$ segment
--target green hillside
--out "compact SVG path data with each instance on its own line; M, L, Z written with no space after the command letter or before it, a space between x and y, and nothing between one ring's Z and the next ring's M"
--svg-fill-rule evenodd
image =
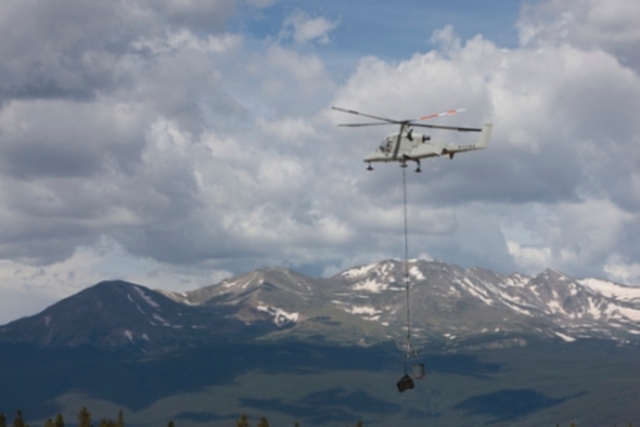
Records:
M166 357L134 359L119 355L80 350L33 351L26 347L3 346L0 358L3 368L0 372L0 412L11 415L20 407L31 426L43 425L46 418L61 412L67 420L74 420L80 406L90 407L95 419L110 418L122 408L129 425L142 427L164 425L173 419L178 427L233 426L240 413L252 414L254 422L264 414L272 425L292 425L297 420L304 426L345 426L359 419L367 426L435 426L468 425L553 426L577 422L579 426L612 425L640 421L640 407L635 400L640 396L638 347L617 347L609 342L590 340L572 343L554 342L532 342L526 347L453 353L435 347L422 349L420 359L427 367L427 377L416 382L416 388L400 394L394 385L402 374L402 353L391 343L360 347L350 347L288 342L262 342L223 345L181 352Z

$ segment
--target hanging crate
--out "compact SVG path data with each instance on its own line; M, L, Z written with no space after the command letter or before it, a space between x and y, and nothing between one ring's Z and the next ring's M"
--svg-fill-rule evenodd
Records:
M425 367L423 363L417 363L412 365L412 375L414 379L423 379L425 376Z
M403 392L409 389L413 389L415 386L412 378L407 374L406 374L398 381L397 385L399 392Z

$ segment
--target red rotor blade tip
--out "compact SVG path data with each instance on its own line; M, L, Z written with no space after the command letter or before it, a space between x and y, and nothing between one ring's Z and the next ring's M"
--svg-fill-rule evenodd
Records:
M426 120L430 119L447 115L451 115L466 110L463 108L459 109L450 110L440 113L433 114L421 117L420 118L419 120Z

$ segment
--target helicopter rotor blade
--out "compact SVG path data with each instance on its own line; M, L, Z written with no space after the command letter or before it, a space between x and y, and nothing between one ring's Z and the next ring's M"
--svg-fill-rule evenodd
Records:
M395 123L389 123L385 122L383 123L354 123L342 124L338 124L339 127L358 127L371 126L386 125L397 124Z
M436 129L452 130L462 132L482 132L481 128L458 127L452 126L435 125L416 123L416 121L428 120L434 118L455 114L467 110L463 108L456 109L420 117L420 118L412 120L395 120L372 115L358 112L358 111L332 106L331 109L338 111L382 121L384 123L355 123L339 124L340 127L358 127L382 125L393 124L397 124L401 125L401 129L405 126L409 126L422 127Z
M483 130L480 128L458 127L448 126L434 125L415 123L411 123L410 126L422 127L429 128L438 129L453 130L461 132L480 132Z
M458 108L460 109L449 110L444 112L432 114L431 115L423 116L416 120L428 120L434 118L450 115L456 114L456 113L465 111L467 109L465 108Z
M406 121L402 121L385 118L358 112L358 111L346 109L338 107L332 106L331 109L343 112L361 116L370 118L383 121L388 123L401 124L405 122Z

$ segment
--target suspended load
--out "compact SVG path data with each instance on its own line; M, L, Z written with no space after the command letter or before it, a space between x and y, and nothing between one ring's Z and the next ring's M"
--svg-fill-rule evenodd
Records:
M412 374L413 378L418 379L423 379L425 376L425 365L422 363L417 363L412 365Z
M403 392L409 389L414 389L415 385L412 378L407 374L406 374L398 381L397 385L399 392Z

